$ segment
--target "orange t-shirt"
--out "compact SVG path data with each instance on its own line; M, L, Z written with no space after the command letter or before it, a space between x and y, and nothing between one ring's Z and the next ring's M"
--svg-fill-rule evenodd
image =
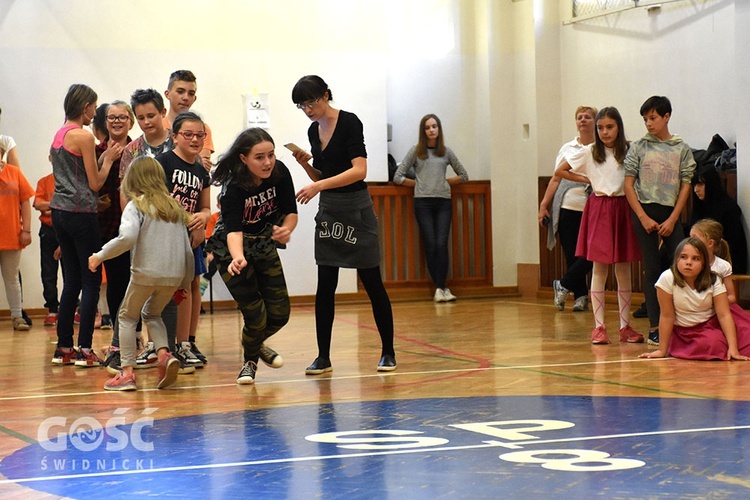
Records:
M213 144L212 133L210 127L204 121L204 127L206 135L204 139L204 143L203 148L210 150L212 154L215 152L214 143ZM168 120L166 116L164 116L163 121L164 127L171 130L172 125Z
M0 250L21 250L20 235L22 227L21 220L20 205L34 196L34 190L19 168L6 163L0 172L0 225L3 229L0 233Z
M35 195L35 203L37 199L45 202L49 202L54 194L55 180L53 174L50 174L38 180ZM39 219L43 225L52 226L51 213L40 212Z
M210 238L211 237L213 233L220 214L220 212L217 212L212 214L206 226L206 236L205 234L206 239Z

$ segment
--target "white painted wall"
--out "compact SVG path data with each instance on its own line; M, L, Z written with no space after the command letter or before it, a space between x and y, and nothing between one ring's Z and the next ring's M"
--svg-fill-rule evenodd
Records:
M292 169L296 187L310 181L282 145L288 141L306 146L309 121L291 102L291 89L301 75L318 73L329 83L337 106L356 113L363 122L369 157L368 180L387 179L385 21L386 9L378 2L319 1L289 0L278 2L220 0L207 3L194 0L183 0L177 9L173 2L96 0L46 1L42 0L0 1L0 70L5 75L0 82L0 105L3 109L1 131L16 139L23 171L33 185L51 170L47 157L51 139L63 121L63 99L70 83L86 83L99 93L99 103L128 98L135 88L151 87L165 91L169 74L176 69L191 69L198 76L198 99L194 107L212 127L217 153L223 151L243 128L243 94L256 91L270 93L271 133L276 140L278 157ZM313 254L313 217L318 203L300 207L300 221L292 242L282 256L291 295L314 294L316 279ZM22 253L25 307L43 307L39 276L38 221L32 224L33 244ZM349 292L357 290L354 271L343 271L338 291ZM136 123L131 136L141 135ZM0 299L0 308L6 308L4 299Z
M188 67L198 75L199 97L195 107L213 128L217 150L223 150L243 127L242 95L254 91L270 93L271 131L278 145L290 141L305 145L308 121L290 102L291 87L302 74L319 73L330 83L338 107L357 113L364 123L369 156L369 180L385 180L387 152L400 160L417 138L418 119L431 111L442 117L447 141L470 171L471 178L492 180L495 285L516 285L516 264L538 262L536 215L536 176L549 174L559 145L576 134L571 114L579 103L617 106L623 114L628 135L632 140L644 134L637 108L652 93L671 97L675 110L671 127L694 147L705 147L713 134L719 132L728 142L750 134L747 104L739 99L738 88L748 88L748 56L734 48L748 46L749 3L730 0L688 0L666 4L654 15L640 9L574 25L561 25L569 16L571 0L359 0L213 1L183 0L177 9L172 2L99 0L10 0L0 3L0 105L4 110L0 131L16 138L24 172L33 184L50 170L47 154L51 138L63 120L62 100L70 83L89 83L99 94L101 102L127 98L135 88L152 86L163 91L170 71ZM292 295L315 293L312 226L315 206L300 207L300 224L289 249L281 253ZM42 307L41 286L38 282L38 243L37 238L22 258L26 307ZM282 147L279 156L292 168L298 187L307 180ZM356 285L354 272L345 271L338 291L353 291ZM740 156L741 200L750 188L744 176L747 160ZM393 142L386 143L386 124L393 125Z

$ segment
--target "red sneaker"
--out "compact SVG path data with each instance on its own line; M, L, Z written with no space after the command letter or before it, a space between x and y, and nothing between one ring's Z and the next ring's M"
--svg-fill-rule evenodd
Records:
M82 367L88 367L101 366L102 360L95 354L93 350L89 349L88 353L84 352L84 349L80 348L79 349L75 363L75 366Z
M629 324L619 330L620 342L637 343L644 343L644 337L633 329Z
M45 318L44 322L44 326L54 326L57 324L57 320L58 314L56 313L49 313Z
M605 326L601 326L596 328L592 331L591 342L593 344L609 344L610 342L607 335Z
M70 351L65 351L58 347L57 347L53 356L51 363L57 365L67 365L74 364L77 356L76 350L71 348Z
M133 391L137 389L135 375L133 374L125 374L120 372L114 377L107 381L103 386L105 390L116 391Z

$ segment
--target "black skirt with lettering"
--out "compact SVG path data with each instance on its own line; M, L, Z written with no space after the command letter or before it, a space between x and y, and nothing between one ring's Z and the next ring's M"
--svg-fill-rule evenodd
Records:
M353 192L334 192L324 191L320 192L319 208L316 216L315 255L317 265L346 268L365 269L379 266L380 262L378 222L369 193L366 189Z

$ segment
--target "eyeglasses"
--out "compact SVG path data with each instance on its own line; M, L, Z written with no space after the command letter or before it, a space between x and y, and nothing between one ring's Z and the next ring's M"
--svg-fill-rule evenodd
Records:
M317 104L320 99L321 98L317 98L317 99L308 102L298 103L296 105L297 108L301 110L304 109L312 109L312 107L316 104Z
M105 117L108 122L117 122L115 121L125 122L130 119L128 115L109 115Z
M199 140L204 138L207 134L204 132L200 132L196 133L189 131L184 132L180 131L181 132L176 132L181 135L187 140L193 140L191 139L196 138Z

